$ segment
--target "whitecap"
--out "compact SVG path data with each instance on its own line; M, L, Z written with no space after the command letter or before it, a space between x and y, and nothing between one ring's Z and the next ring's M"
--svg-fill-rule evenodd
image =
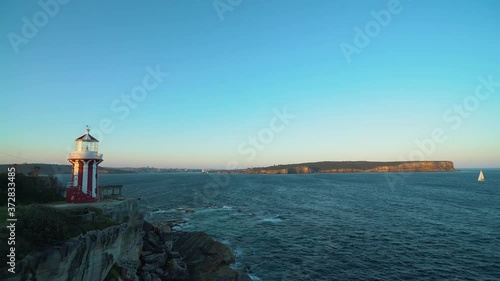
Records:
M238 247L237 248L233 250L233 252L235 256L236 260L237 259L241 258L244 254L244 253L243 249L242 249Z
M162 210L160 209L158 210L147 213L150 215L165 213L171 212L167 210Z
M241 265L241 263L237 261L233 263L231 265L230 263L230 268L234 270L236 270L240 269Z
M251 274L247 274L252 281L261 281L261 279L255 275Z
M185 220L181 223L177 224L172 227L172 230L179 231L180 231L192 228L193 226L191 222L190 223L187 219L183 219Z
M228 246L232 245L231 244L231 241L227 239L222 239L220 242Z
M284 221L285 219L284 217L277 215L279 216L276 216L268 218L262 219L262 222L267 222L276 223Z

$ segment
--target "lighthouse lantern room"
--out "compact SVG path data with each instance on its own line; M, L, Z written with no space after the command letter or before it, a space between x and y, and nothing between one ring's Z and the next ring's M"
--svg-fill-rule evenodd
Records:
M75 151L69 154L68 161L72 163L72 175L66 191L66 203L82 203L95 202L99 201L98 190L98 166L102 161L102 154L98 154L98 143L99 141L89 134L90 128L87 126L85 134L75 140Z

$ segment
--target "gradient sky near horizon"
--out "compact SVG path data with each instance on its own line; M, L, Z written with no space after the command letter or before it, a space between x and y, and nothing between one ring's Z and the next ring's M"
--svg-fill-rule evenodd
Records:
M50 6L52 13L43 26L43 7L36 1L0 1L0 88L2 95L0 106L1 137L0 142L0 163L67 163L68 149L89 124L92 134L100 140L100 152L104 154L103 166L223 168L233 160L240 168L279 164L332 160L396 161L401 160L452 160L456 167L500 167L500 8L500 1L399 1L400 13L392 14L390 20L351 56L348 62L340 46L344 43L356 47L356 27L363 30L374 21L373 11L387 10L389 1L297 1L243 1L219 15L214 3L221 9L239 1L72 1L64 5ZM143 83L148 67L169 73L142 99L126 103L121 99ZM295 116L286 124L269 125L283 109ZM481 100L473 97L481 82L479 77L492 81L488 87L482 86L480 94L489 96ZM443 140L432 148L429 143L435 129L441 129ZM24 26L23 16L32 24L34 15L39 24L36 33ZM102 122L114 129L103 134ZM250 143L251 137L257 138L257 146ZM462 114L456 109L466 102ZM418 141L427 143L423 148L417 146Z

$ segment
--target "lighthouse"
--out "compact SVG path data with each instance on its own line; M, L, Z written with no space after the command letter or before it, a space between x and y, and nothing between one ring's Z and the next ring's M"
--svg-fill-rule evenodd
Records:
M87 126L85 134L75 140L75 150L69 154L68 161L72 163L72 171L71 180L68 184L66 195L66 203L82 203L95 202L99 201L98 190L98 165L103 161L102 154L98 154L98 140L91 136L89 127Z

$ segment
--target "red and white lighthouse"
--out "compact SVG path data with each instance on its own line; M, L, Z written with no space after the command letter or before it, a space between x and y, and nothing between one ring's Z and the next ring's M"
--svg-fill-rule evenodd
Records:
M68 186L66 194L66 203L78 203L95 202L99 201L98 190L98 166L102 161L102 154L98 154L98 143L99 141L89 134L90 129L87 126L85 134L75 140L75 151L69 154L68 161L72 163L72 178Z

